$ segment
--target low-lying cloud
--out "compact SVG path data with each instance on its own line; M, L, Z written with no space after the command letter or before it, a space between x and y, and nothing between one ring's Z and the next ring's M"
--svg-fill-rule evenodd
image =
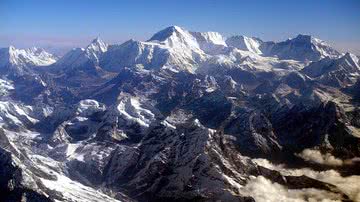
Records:
M323 154L318 150L312 149L305 149L300 153L296 155L298 156L306 161L325 165L336 166L342 166L344 163L344 161L335 157L329 153Z
M295 176L300 176L304 175L320 181L332 184L338 187L341 191L347 195L354 201L360 202L360 176L355 175L346 177L342 177L338 172L332 169L318 172L313 170L309 168L294 169L290 169L281 164L277 165L273 164L265 159L254 159L253 161L259 165L267 168L273 170L279 171L282 175ZM332 195L329 195L324 193L323 198L327 198ZM262 189L256 190L261 191ZM289 192L292 193L292 191ZM303 190L305 189L300 189ZM316 192L319 193L321 192Z
M306 202L304 201L311 202L318 202L341 201L341 197L337 194L322 190L312 188L298 189L288 189L284 186L277 183L274 183L262 176L252 178L241 191L243 194L252 196L257 202Z

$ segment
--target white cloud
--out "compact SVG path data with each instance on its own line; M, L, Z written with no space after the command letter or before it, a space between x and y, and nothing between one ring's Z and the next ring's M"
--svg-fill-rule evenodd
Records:
M251 196L258 202L303 202L307 201L312 202L320 202L340 201L341 196L337 194L322 190L315 189L311 188L301 189L289 189L277 183L274 183L262 176L258 176L250 180L246 185L246 186L241 189L242 194Z
M360 202L360 176L354 175L346 177L341 176L337 171L330 169L332 170L320 171L322 172L315 171L309 168L294 169L290 169L281 164L277 165L273 164L265 159L254 159L253 161L259 165L270 169L279 171L282 175L297 176L305 175L314 179L324 182L332 184L338 187L341 191L347 195L354 201Z
M325 165L338 166L342 166L344 162L342 160L335 157L329 153L323 154L318 150L312 149L305 149L300 153L296 155L307 161Z

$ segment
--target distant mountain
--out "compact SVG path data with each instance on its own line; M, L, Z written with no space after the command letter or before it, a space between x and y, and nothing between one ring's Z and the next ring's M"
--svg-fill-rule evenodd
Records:
M93 64L102 68L107 71L118 72L125 67L133 67L138 66L147 69L168 69L172 71L180 71L185 70L195 72L200 67L207 65L215 65L219 63L223 63L231 68L238 67L249 69L260 65L250 65L253 67L247 67L244 61L252 63L263 63L267 61L271 63L282 63L276 60L287 60L291 59L301 62L317 61L328 56L332 58L338 57L342 55L322 41L313 37L304 35L300 35L293 39L278 43L272 42L264 42L260 39L252 37L240 36L234 36L227 39L217 32L192 32L177 26L171 26L154 34L150 39L144 42L140 41L131 40L119 45L107 45L99 39L95 39L87 48L83 49L80 48L74 49L61 58L56 65L60 68L66 66L79 66ZM280 65L265 65L268 70L270 66L282 66ZM271 55L274 59L266 58Z
M126 66L133 66L140 65L148 69L170 68L176 71L185 69L193 72L199 62L205 59L206 55L201 49L194 36L189 32L177 26L171 26L155 34L148 41L144 42L130 40L121 45L111 47L102 62L103 66L107 69L117 71ZM112 68L118 68L116 70Z
M18 49L12 46L0 49L0 71L5 72L15 72L19 74L22 74L26 72L29 72L32 67L41 66L47 66L52 64L56 62L57 58L53 55L40 48Z
M296 37L292 39L289 39L285 41L276 43L274 42L269 42L263 43L260 48L265 55L270 56L276 56L282 59L291 59L303 61L317 61L325 57L336 58L342 55L337 51L321 40L308 35L301 35L301 34Z
M360 76L360 68L359 59L354 55L350 53L346 53L345 55L337 59L332 59L328 57L316 62L311 63L310 65L305 67L301 72L302 72L311 77L321 80L329 85L342 86L349 84L355 83L357 78Z
M127 67L133 67L138 65L143 67L147 69L158 69L164 66L168 62L171 55L167 47L154 43L136 41L134 40L130 40L120 45L114 45L110 46L108 51L102 58L100 64L104 69L110 71L119 72L122 68ZM188 61L184 58L184 63Z
M102 54L106 52L108 48L108 45L103 42L100 38L95 38L85 49L83 48L77 48L73 49L66 54L61 58L54 65L60 68L74 68L79 67L87 63L91 63L95 65L98 65L100 57L102 56Z

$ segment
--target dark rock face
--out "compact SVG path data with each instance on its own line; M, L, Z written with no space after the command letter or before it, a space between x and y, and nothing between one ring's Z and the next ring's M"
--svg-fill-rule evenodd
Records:
M307 148L324 145L327 137L332 148L333 153L346 158L351 158L359 155L359 151L357 147L359 143L359 137L354 136L347 127L347 125L351 124L344 112L334 103L330 102L324 105L306 110L302 107L293 107L289 112L282 117L274 121L275 131L280 141L279 142L287 148L296 151L300 151ZM299 123L303 127L298 127Z
M331 122L333 122L336 116L335 112L334 105L328 104L330 105L321 106L316 109L307 110L300 106L296 106L291 109L287 114L280 118L274 123L276 131L280 139L283 144L295 147L294 149L300 150L304 148L312 147L321 143L323 137L327 132L330 126ZM298 123L302 123L301 125L305 127L297 127ZM289 134L292 137L288 137ZM301 147L303 148L296 148Z
M355 84L344 89L345 92L348 93L353 96L353 100L356 102L360 102L360 90L359 92L360 84L360 79L358 79Z
M220 91L216 91L202 97L202 98L191 101L190 100L188 104L186 104L185 108L193 112L198 119L207 126L211 128L218 128L220 124L221 123L230 115L231 111L231 107L232 107L230 102Z
M112 186L120 186L129 191L128 195L133 196L140 201L176 200L177 201L218 200L243 201L244 197L234 196L224 189L230 185L225 181L221 180L221 174L215 166L225 167L220 159L227 157L219 156L218 152L222 152L220 148L216 148L216 143L212 136L215 135L211 131L196 123L185 123L191 126L181 126L176 130L167 127L161 124L152 127L148 134L144 138L135 162L137 162L123 172L125 172L120 179L115 179ZM219 180L209 180L205 180L209 178L214 178ZM113 173L112 166L108 170ZM115 170L117 176L119 170ZM228 170L230 176L232 171ZM211 149L209 144L213 145ZM218 150L213 152L214 149Z
M295 73L290 73L289 75L285 77L285 80L286 84L293 88L298 89L302 89L306 88L309 83L307 78L304 76L298 73L293 72Z
M258 111L247 111L244 109L240 109L236 116L232 117L227 121L223 127L226 134L232 135L236 137L236 142L239 146L239 150L243 153L250 156L266 156L273 153L279 152L281 149L281 147L277 141L277 137L275 135L271 124L269 120L262 114Z

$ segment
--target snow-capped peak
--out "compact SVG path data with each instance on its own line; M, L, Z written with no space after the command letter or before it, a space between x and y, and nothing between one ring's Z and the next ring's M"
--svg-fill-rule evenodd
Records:
M295 38L292 38L288 39L288 41L292 41L300 44L313 45L315 46L323 44L322 45L330 46L324 42L324 41L314 37L310 35L300 34L298 34Z
M0 49L0 66L4 66L8 65L15 66L19 66L23 67L28 66L46 66L55 63L57 58L53 55L45 51L44 49L35 47L26 49L17 49L13 46L10 46L7 48Z
M355 55L351 53L346 53L343 57L343 59L347 61L351 65L356 67L360 70L359 58Z
M182 34L186 32L188 32L187 31L178 26L170 26L154 34L148 41L164 41L168 39L170 37L177 34Z
M295 38L291 40L297 44L299 44L298 43L312 46L312 49L317 52L319 53L321 58L328 57L333 58L337 58L342 55L325 42L324 41L314 37L310 35L306 35L300 34Z
M102 53L107 51L108 47L108 46L109 45L104 42L98 37L94 39L87 47L87 49L92 50L98 52L102 52Z
M149 127L150 124L156 119L156 115L151 111L151 109L144 107L147 105L144 105L141 101L140 103L141 100L135 97L125 97L120 100L120 101L117 107L117 108L119 115L123 117L123 119L130 123L135 123L141 126L142 127Z
M289 40L303 41L301 42L308 43L312 42L312 39L315 38L310 35L303 34L299 34L294 38Z
M329 45L323 41L314 37L307 35L300 34L293 38L289 39L285 41L276 43L272 42L266 42L261 46L263 54L271 56L276 56L281 59L291 59L301 61L318 61L326 57L334 58L338 58L343 55L334 49Z
M13 46L11 45L8 47L9 51L15 51L17 49Z
M163 44L172 47L184 48L188 48L200 54L204 51L205 52L212 53L216 49L227 46L224 38L220 33L216 32L191 32L185 29L178 26L170 26L153 35L148 42L155 42Z
M104 43L99 37L96 37L85 49L83 48L77 48L73 49L63 56L57 63L58 66L67 67L78 67L90 61L91 62L95 64L99 63L100 56L108 50L108 44Z
M108 48L108 45L102 41L99 37L97 37L88 45L85 51L86 51L86 56L94 62L97 63L99 62L99 58L102 54L106 52Z
M199 45L197 42L195 37L188 31L178 26L170 26L172 27L168 27L161 31L155 34L149 41L150 42L157 42L168 46L174 48L186 48L200 51Z
M227 39L226 42L227 45L230 46L237 48L241 50L249 51L258 54L262 54L261 50L259 48L262 43L263 42L259 39L252 37L248 37L241 35L237 36L233 36Z
M345 79L349 79L354 76L359 76L360 70L360 66L358 57L350 53L345 53L342 57L334 59L327 57L319 61L311 63L311 64L305 67L302 71L303 72L307 75L311 77L317 77L328 74L331 72L339 72L332 75L342 75L343 77L343 74L347 75Z

